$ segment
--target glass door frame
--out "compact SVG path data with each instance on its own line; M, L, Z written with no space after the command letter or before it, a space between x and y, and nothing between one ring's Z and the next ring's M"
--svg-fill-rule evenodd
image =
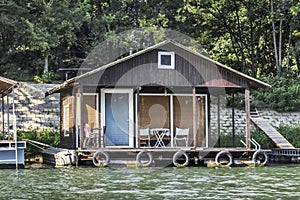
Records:
M99 94L97 93L91 93L86 92L82 93L82 95L78 93L77 95L76 93L76 108L75 106L76 112L76 119L75 123L77 128L76 130L76 148L80 148L79 147L79 144L80 146L81 149L84 141L84 137L83 135L85 134L83 129L84 125L82 117L84 108L83 101L84 103L84 97L87 96L95 96L96 104L95 102L96 107L96 109L95 107L97 113L96 118L96 122L97 122L93 128L101 128L101 124L99 124L99 117L102 117L98 115L101 114L99 108ZM99 132L99 137L102 137L102 131ZM82 129L78 128L81 124ZM100 145L102 148L102 143ZM80 144L79 143L79 139L80 140ZM79 137L80 135L80 138Z
M148 93L140 93L139 96L167 96L169 97L170 105L170 123L171 141L171 148L175 148L174 143L174 131L175 131L173 127L174 125L174 97L179 96L183 96L192 97L193 95L194 94L184 93L166 94ZM207 148L208 146L208 104L207 100L208 100L207 94L195 94L196 98L199 97L204 97L205 99L205 146L203 147ZM135 120L138 122L136 126L136 133L138 133L138 129L140 125L138 119ZM139 105L137 105L137 100L136 101L136 106L135 104L136 109L136 111ZM138 146L138 141L137 139L136 145ZM202 146L198 146L197 148L202 148ZM136 93L136 98L137 98L137 94ZM136 115L137 117L137 112Z
M119 94L128 94L128 106L129 110L128 123L129 131L128 129L129 145L127 146L106 146L105 144L105 147L114 148L133 148L134 146L134 123L133 98L133 89L123 88L104 88L102 89L101 90L101 125L102 123L103 127L106 126L105 119L106 119L105 114L105 104L106 106L105 99L105 94L109 93L112 94L116 93Z

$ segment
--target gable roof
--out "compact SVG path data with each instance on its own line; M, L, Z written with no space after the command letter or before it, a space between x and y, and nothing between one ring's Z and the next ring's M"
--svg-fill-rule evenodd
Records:
M196 56L208 62L215 64L219 68L234 74L240 77L245 80L248 84L249 88L262 88L271 87L270 85L252 77L231 68L201 54L173 41L167 40L155 45L154 45L130 55L112 62L90 71L78 76L65 81L65 82L53 88L46 92L46 96L60 91L73 85L78 81L82 79L86 78L100 72L119 64L134 58L151 51L157 49L161 48L167 45L171 44ZM224 86L224 82L226 87L234 86L235 87L241 87L237 85L224 80L216 80L214 81L210 81L205 84L199 85L197 86L208 87L219 87Z
M11 92L13 88L20 86L18 85L20 84L16 81L3 77L0 76L0 96L1 98L5 96Z

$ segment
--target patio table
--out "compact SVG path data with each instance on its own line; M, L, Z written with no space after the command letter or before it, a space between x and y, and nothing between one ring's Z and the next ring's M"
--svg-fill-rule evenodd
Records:
M150 130L151 132L151 134L155 136L157 140L154 146L154 147L158 148L156 147L166 147L164 142L163 139L166 134L169 133L170 130L166 128L155 128Z

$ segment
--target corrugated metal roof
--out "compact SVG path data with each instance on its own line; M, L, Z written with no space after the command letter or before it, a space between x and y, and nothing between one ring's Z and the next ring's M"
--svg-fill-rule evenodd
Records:
M77 81L83 78L88 77L92 75L102 71L106 69L133 58L151 51L155 49L158 49L168 44L172 44L180 48L185 50L190 53L202 58L203 59L214 64L220 68L224 70L228 71L244 79L249 83L249 87L252 88L260 88L271 87L270 85L247 75L231 68L222 64L203 55L197 52L192 50L187 47L175 42L168 40L167 40L152 46L128 56L115 61L105 65L81 75L68 80L61 84L51 89L47 92L46 91L46 96L60 91L61 90L68 87ZM226 84L227 88L230 85ZM219 84L223 82L219 82L218 86L220 86ZM210 85L211 84L206 85L209 87Z

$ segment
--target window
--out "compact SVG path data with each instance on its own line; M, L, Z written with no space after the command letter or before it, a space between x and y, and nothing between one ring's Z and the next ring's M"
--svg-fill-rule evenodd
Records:
M174 69L175 67L175 53L173 52L158 52L158 68L161 69Z
M69 116L70 118L69 113L69 104L65 105L64 106L64 112L63 123L63 127L64 137L68 137L69 135L70 128L69 121L70 120Z

